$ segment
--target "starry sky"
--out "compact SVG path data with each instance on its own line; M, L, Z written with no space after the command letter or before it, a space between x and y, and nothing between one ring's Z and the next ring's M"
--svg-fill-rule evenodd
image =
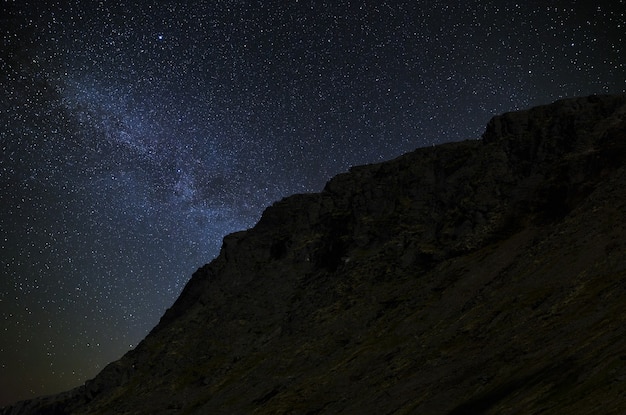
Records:
M138 344L177 297L195 269L217 256L224 234L254 226L265 206L293 193L320 191L327 179L356 165L388 160L419 147L479 137L492 115L578 95L626 92L626 0L587 1L307 1L303 0L57 1L2 0L0 14L0 406L22 399L69 389L96 375L104 366Z

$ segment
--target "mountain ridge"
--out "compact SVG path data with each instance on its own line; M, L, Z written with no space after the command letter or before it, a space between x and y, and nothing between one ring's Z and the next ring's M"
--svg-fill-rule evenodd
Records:
M626 378L623 318L619 311L626 302L626 229L623 223L626 201L626 95L579 97L493 117L481 139L419 149L388 162L356 167L331 179L320 193L290 196L268 207L255 227L226 236L218 257L196 271L181 294L146 339L83 386L58 395L22 402L2 410L1 414L128 413L518 413L620 413L626 410L626 397L619 387Z

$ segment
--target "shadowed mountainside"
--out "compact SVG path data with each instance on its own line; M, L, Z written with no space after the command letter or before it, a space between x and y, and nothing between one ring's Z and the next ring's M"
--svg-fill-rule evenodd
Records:
M320 194L293 195L268 208L255 228L225 237L220 256L194 273L182 294L144 341L83 386L62 394L23 402L0 411L4 414L231 414L235 413L484 414L626 414L626 409L626 95L581 97L492 118L482 139L419 149L389 162L357 167L332 179Z

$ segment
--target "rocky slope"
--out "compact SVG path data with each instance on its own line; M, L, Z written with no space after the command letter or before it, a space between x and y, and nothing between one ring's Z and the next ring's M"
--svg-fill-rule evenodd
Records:
M354 168L330 181L322 193L290 196L268 208L255 228L226 236L220 256L196 272L176 302L141 344L80 388L59 395L29 401L1 410L1 414L242 414L246 413L471 414L626 414L626 95L577 98L493 118L482 139L421 149L389 162Z

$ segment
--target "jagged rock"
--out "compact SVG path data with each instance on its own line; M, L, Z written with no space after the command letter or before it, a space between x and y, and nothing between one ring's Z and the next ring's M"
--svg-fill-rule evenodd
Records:
M492 118L482 139L421 149L386 163L357 167L332 179L320 194L295 195L271 205L254 228L225 237L220 256L195 273L177 300L143 342L82 387L56 396L24 402L3 410L1 414L348 413L418 413L459 414L474 413L617 414L626 412L626 328L623 310L626 303L626 95L577 98Z

